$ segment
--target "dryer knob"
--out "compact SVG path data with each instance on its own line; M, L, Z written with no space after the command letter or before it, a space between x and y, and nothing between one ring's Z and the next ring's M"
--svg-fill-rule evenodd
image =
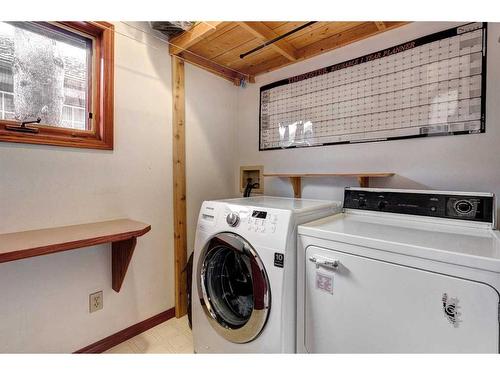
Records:
M239 224L240 219L238 213L234 212L232 212L228 214L226 218L226 221L230 226L235 227Z

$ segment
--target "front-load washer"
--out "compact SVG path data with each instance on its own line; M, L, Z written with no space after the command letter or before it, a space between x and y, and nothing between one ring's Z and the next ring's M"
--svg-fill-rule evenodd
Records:
M298 226L298 285L297 352L322 353L416 353L499 353L500 239L495 227L495 199L492 193L454 192L350 188L345 190L343 213Z
M341 202L261 196L204 202L199 213L194 250L192 287L192 328L195 353L266 353L295 352L296 332L296 225L330 215L341 210Z

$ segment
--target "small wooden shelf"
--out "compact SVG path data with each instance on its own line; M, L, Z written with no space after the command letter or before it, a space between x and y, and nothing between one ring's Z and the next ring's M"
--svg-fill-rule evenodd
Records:
M136 245L136 239L149 231L152 227L147 224L127 219L115 220L68 226L18 232L12 233L0 234L0 263L8 262L43 255L107 243L112 243L112 286L116 293L120 291L127 270Z
M391 177L396 173L388 172L373 172L371 173L264 173L263 176L268 177L289 178L293 189L295 198L301 198L301 182L302 178L319 177L353 177L357 178L359 183L360 187L369 187L369 178L378 178Z

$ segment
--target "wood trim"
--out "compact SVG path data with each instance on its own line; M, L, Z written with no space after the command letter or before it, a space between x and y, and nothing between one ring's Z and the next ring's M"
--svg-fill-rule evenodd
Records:
M382 21L374 21L375 24L378 30L381 31L385 30L387 28L384 22Z
M130 339L158 325L167 321L175 316L175 308L171 308L156 315L122 330L103 339L89 345L74 352L74 354L97 354L102 353L109 349Z
M390 172L368 172L366 173L263 173L264 177L391 177L396 173Z
M239 22L239 25L256 37L260 39L264 42L275 38L281 36L262 22ZM297 50L288 42L284 39L283 39L271 44L268 46L291 61L296 61L298 57L297 54Z
M217 27L221 25L224 22L214 22L209 21L207 22L202 22L197 24L189 30L187 30L181 34L173 38L169 41L170 45L169 51L171 55L175 55L187 49L201 40L207 37L217 31Z
M177 54L181 59L201 68L209 71L215 74L232 82L236 85L240 85L241 81L245 81L254 82L254 78L250 76L243 74L225 67L208 59L203 58L192 53L188 51L184 51Z
M186 273L183 271L187 262L187 234L186 223L187 219L186 208L186 169L185 165L186 161L185 150L185 88L184 61L176 56L172 56L172 85L173 101L172 105L173 113L173 173L174 233L175 275L175 313L177 318L181 317L187 313L187 280Z
M93 68L95 80L94 81L92 97L93 129L89 131L84 131L48 126L36 126L39 130L38 134L22 133L5 129L7 125L20 125L14 121L0 120L0 141L7 142L37 144L70 147L113 150L114 97L114 26L106 22L89 22L55 22L54 26L58 24L66 29L74 30L91 37L95 40Z

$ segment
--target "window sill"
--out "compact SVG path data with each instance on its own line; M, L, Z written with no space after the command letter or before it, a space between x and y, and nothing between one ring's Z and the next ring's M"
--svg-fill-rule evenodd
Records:
M40 133L24 133L5 129L5 125L20 125L17 122L4 120L0 122L0 141L5 142L50 145L57 146L83 148L109 150L113 150L113 139L112 135L107 134L107 137L102 138L90 131L80 131L66 128L62 128L43 126L36 126Z

